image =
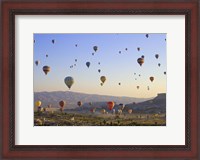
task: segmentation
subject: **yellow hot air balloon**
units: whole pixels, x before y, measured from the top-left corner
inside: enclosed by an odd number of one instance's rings
[[[41,101],[36,101],[35,104],[37,107],[40,107],[42,103]]]
[[[69,76],[65,78],[64,81],[68,88],[70,89],[74,82],[74,79],[71,77]]]
[[[103,84],[106,80],[106,77],[105,76],[101,76],[100,79]]]

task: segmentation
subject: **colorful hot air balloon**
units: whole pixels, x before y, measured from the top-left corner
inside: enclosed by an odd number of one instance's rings
[[[35,103],[36,107],[40,107],[42,103],[41,101],[36,101]]]
[[[132,109],[129,109],[128,112],[130,115],[132,113]]]
[[[40,62],[41,61],[36,60],[38,61],[35,61],[36,66],[38,66]]]
[[[99,68],[98,70],[99,74],[101,71]]]
[[[103,84],[106,80],[106,77],[105,76],[101,76],[100,79]]]
[[[144,59],[144,55],[143,55],[140,57]]]
[[[111,101],[109,102],[107,102],[107,106],[109,110],[112,110],[114,107],[115,103]]]
[[[75,59],[75,62],[77,62],[77,59]]]
[[[118,52],[121,54],[121,51]]]
[[[90,62],[86,62],[86,65],[89,69],[90,63]]]
[[[75,46],[77,47],[79,45],[76,44]]]
[[[80,101],[78,101],[77,104],[79,107],[82,106],[82,102]]]
[[[126,52],[128,49],[129,48],[125,48]]]
[[[95,52],[99,49],[97,48],[99,47],[95,46],[93,48]]]
[[[121,83],[118,83],[118,85],[121,85]]]
[[[158,64],[159,68],[161,65],[159,62]]]
[[[50,72],[50,67],[48,66],[44,66],[43,69],[44,73],[47,75],[48,72]]]
[[[68,88],[69,88],[69,90],[74,83],[74,79],[71,77],[69,76],[65,78],[64,81]]]
[[[154,77],[150,76],[152,77],[149,78],[152,83],[154,81]]]
[[[155,54],[156,59],[158,59],[159,58],[159,54]]]
[[[59,102],[60,107],[63,108],[65,106],[66,102],[62,100],[62,101]]]
[[[137,50],[140,51],[140,47],[138,47]]]
[[[138,62],[141,67],[144,62],[144,59],[142,58],[138,58],[137,61]]]

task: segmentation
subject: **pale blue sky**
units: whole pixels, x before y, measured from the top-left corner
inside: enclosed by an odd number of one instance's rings
[[[35,43],[34,46],[34,61],[39,60],[40,64],[37,67],[34,62],[34,92],[45,91],[69,91],[68,87],[64,84],[64,78],[67,76],[72,76],[75,82],[71,88],[71,91],[84,93],[108,95],[138,97],[153,97],[160,93],[166,92],[166,75],[162,72],[166,71],[166,34],[149,34],[149,38],[146,38],[145,34],[34,34]],[[137,62],[137,59],[143,55],[145,56],[145,61],[141,68]],[[42,70],[45,65],[51,66],[51,70],[46,76]],[[100,85],[100,76],[106,76],[107,80],[103,86]],[[154,75],[155,79],[154,82],[150,82],[149,77]],[[93,46],[98,46],[98,51],[94,52]],[[88,60],[91,64],[89,68],[87,68],[86,64]],[[159,58],[155,59],[155,54],[159,54]],[[135,89],[137,85],[141,86],[139,90]],[[51,43],[52,39],[55,39],[55,44]],[[140,52],[137,51],[137,47],[140,47]],[[97,69],[102,69],[100,74]],[[148,85],[151,90],[146,90]],[[162,63],[160,67],[158,67],[158,63]],[[76,64],[73,68],[69,66]],[[126,52],[125,48],[129,48]],[[118,54],[120,50],[122,54]],[[48,58],[46,58],[46,54],[48,54]],[[74,62],[76,58],[78,62]],[[137,76],[141,73],[141,77]],[[121,86],[117,84],[121,82]],[[102,63],[99,66],[98,62]],[[95,53],[94,57],[92,53]],[[77,43],[78,47],[75,46]]]

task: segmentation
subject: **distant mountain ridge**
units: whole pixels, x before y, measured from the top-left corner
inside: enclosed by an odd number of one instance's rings
[[[42,106],[44,107],[50,104],[53,106],[51,107],[59,107],[59,101],[63,100],[67,102],[67,105],[69,109],[72,109],[77,107],[77,102],[80,101],[84,104],[85,103],[93,102],[96,103],[104,102],[104,103],[108,101],[113,101],[117,103],[129,104],[134,102],[136,103],[143,102],[154,98],[140,98],[126,97],[110,96],[106,95],[90,94],[81,93],[77,92],[65,91],[55,91],[53,92],[35,92],[34,95],[34,101],[38,101],[38,100],[42,101]]]

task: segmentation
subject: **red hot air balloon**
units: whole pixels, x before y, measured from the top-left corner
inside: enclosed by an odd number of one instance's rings
[[[60,101],[59,104],[62,109],[65,105],[65,101]]]
[[[108,109],[111,110],[114,108],[115,103],[111,101],[109,102],[107,102]]]

